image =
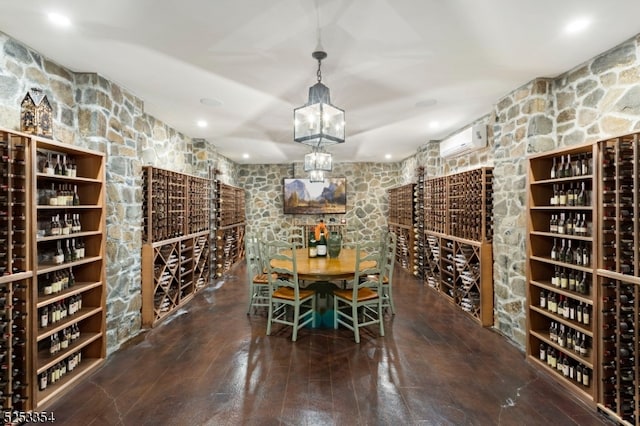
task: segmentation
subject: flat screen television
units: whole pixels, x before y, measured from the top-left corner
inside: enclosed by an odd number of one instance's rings
[[[284,214],[342,214],[346,213],[346,177],[338,177],[336,178],[325,178],[323,182],[312,182],[308,179],[304,178],[285,178],[283,183],[284,199]]]

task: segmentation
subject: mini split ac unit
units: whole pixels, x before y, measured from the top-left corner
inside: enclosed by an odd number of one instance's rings
[[[487,130],[486,125],[482,124],[471,126],[452,136],[440,142],[440,155],[444,158],[448,158],[471,152],[483,148],[487,146]]]

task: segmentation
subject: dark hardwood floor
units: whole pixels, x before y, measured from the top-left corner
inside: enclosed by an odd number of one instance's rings
[[[453,425],[588,425],[611,424],[603,417],[564,392],[562,388],[527,364],[523,353],[494,331],[483,329],[429,289],[417,283],[409,274],[396,269],[395,296],[398,312],[395,317],[386,317],[386,337],[377,337],[377,329],[363,332],[360,345],[354,343],[352,333],[345,329],[302,329],[295,344],[290,341],[290,328],[265,337],[266,313],[246,314],[246,284],[244,264],[239,264],[224,282],[203,291],[184,308],[155,328],[138,336],[108,358],[103,367],[48,408],[62,425]]]

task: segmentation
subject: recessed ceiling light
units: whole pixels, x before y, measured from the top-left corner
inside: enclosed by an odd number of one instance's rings
[[[392,155],[390,154],[386,154],[385,157],[385,159],[391,159],[392,157]]]
[[[72,24],[71,23],[70,19],[66,16],[58,13],[52,12],[48,14],[48,19],[55,25],[61,27],[68,27]]]
[[[565,33],[570,34],[575,34],[580,32],[584,30],[591,24],[591,20],[587,18],[578,18],[568,23],[565,27]]]
[[[425,99],[415,103],[415,107],[423,108],[432,106],[437,104],[437,100],[435,99]]]
[[[249,154],[247,153],[245,153],[241,156],[245,159],[248,159],[249,158]]]
[[[197,121],[197,123],[198,127],[203,128],[207,127],[207,122],[203,120],[201,120]]]
[[[201,104],[213,107],[219,107],[223,105],[222,101],[212,98],[201,98],[200,101]]]

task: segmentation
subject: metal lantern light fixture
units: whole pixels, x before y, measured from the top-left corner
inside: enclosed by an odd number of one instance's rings
[[[310,153],[306,154],[304,160],[304,172],[310,172],[315,170],[318,171],[332,171],[332,157],[330,153],[320,151],[319,149],[315,149]]]
[[[344,110],[336,107],[330,103],[330,97],[329,88],[322,83],[321,66],[321,61],[327,57],[327,53],[319,45],[311,56],[318,61],[317,83],[309,88],[309,96],[307,104],[294,110],[294,141],[318,148],[339,143],[345,143],[345,127]]]
[[[309,181],[312,182],[324,182],[324,172],[321,170],[311,170],[309,174]]]

